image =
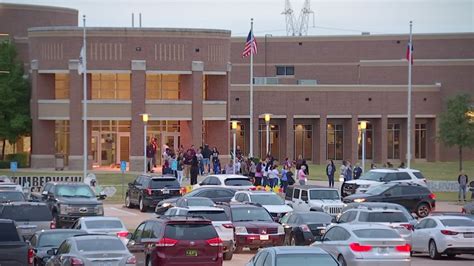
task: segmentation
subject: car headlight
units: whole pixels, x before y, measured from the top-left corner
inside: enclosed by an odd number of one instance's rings
[[[96,206],[95,209],[95,213],[98,215],[102,215],[104,214],[104,210],[102,205],[98,205],[100,206]]]
[[[72,211],[72,207],[68,205],[61,204],[60,207],[60,214],[67,214]]]
[[[279,227],[278,225],[278,234],[285,234],[284,227],[280,225]]]
[[[163,202],[162,207],[166,208],[172,205],[170,204],[172,203],[167,202],[165,203],[164,204]]]
[[[246,227],[241,226],[237,226],[236,228],[235,226],[235,233],[238,234],[247,234],[247,230]]]
[[[364,202],[367,200],[362,198],[358,198],[353,200],[355,201],[353,202],[360,203]]]

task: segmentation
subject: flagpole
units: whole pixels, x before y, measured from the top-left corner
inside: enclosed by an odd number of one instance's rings
[[[83,75],[83,176],[84,180],[85,180],[87,173],[88,157],[87,150],[87,142],[88,138],[87,129],[87,58],[86,35],[86,17],[87,16],[83,15],[83,47],[84,51],[83,58],[83,66],[84,70]]]
[[[250,104],[249,112],[250,118],[250,127],[249,125],[250,131],[250,148],[249,157],[252,158],[253,156],[253,143],[254,145],[253,136],[253,53],[251,50],[250,55]],[[251,18],[251,33],[253,38],[254,38],[253,33],[253,18]]]
[[[411,161],[411,143],[412,139],[411,138],[412,132],[411,128],[412,118],[412,112],[411,108],[412,94],[412,21],[410,21],[409,45],[408,50],[408,55],[409,53],[408,60],[408,100],[407,121],[407,152],[406,156],[407,162],[407,168],[410,169]]]

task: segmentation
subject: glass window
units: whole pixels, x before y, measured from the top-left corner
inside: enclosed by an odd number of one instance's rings
[[[230,220],[224,210],[220,210],[222,211],[188,211],[187,214],[189,216],[201,216],[212,221],[228,221]]]
[[[15,206],[11,205],[7,205],[0,209],[0,219],[10,219],[16,221],[25,221],[29,222],[40,221],[51,221],[53,218],[51,213],[49,209],[46,205],[24,205],[20,207]]]
[[[356,217],[357,216],[357,212],[355,211],[348,211],[344,213],[343,213],[339,219],[340,224],[341,223],[345,223],[353,221]]]
[[[131,89],[130,74],[99,73],[94,73],[96,74],[92,74],[92,84],[91,97],[93,100],[98,99],[127,100],[131,99],[130,98]]]
[[[295,75],[295,71],[294,66],[276,66],[276,75],[279,76],[291,76]]]
[[[416,178],[421,179],[425,179],[425,178],[421,172],[413,172],[413,174],[414,174]]]
[[[336,200],[340,199],[339,194],[337,190],[321,190],[317,189],[319,190],[310,190],[310,199],[315,200]]]
[[[474,221],[469,219],[442,219],[440,220],[443,225],[449,227],[474,227]]]
[[[0,226],[0,233],[1,237],[0,238],[0,242],[20,241],[20,237],[14,223],[10,222],[11,223],[5,222]]]
[[[92,252],[107,251],[112,251],[125,250],[126,248],[122,242],[119,238],[112,239],[106,238],[108,239],[86,239],[76,240],[77,251],[78,250],[83,252],[87,252],[94,251]]]
[[[400,212],[370,212],[369,214],[368,212],[367,220],[360,220],[360,222],[367,222],[386,223],[393,223],[408,222],[408,220],[404,213]]]
[[[294,125],[294,151],[295,157],[300,155],[304,158],[303,159],[311,161],[312,159],[312,146],[313,138],[312,125]]]
[[[411,178],[409,174],[405,172],[399,172],[401,173],[397,173],[397,180],[411,180]]]
[[[172,188],[179,188],[180,186],[179,182],[174,178],[160,178],[156,179],[151,179],[151,182],[149,182],[149,186],[148,187],[152,189]]]
[[[268,252],[263,251],[258,257],[256,261],[255,260],[255,265],[258,266],[263,266],[264,264],[264,262],[268,255]]]
[[[224,182],[226,186],[251,186],[253,185],[251,181],[249,179],[243,178],[226,178]],[[220,182],[219,183],[220,185]]]
[[[142,239],[141,238],[145,225],[145,223],[143,223],[139,225],[135,231],[131,239],[136,240],[134,241],[138,242]]]
[[[250,208],[242,207],[239,207],[235,208],[231,208],[232,216],[232,218],[234,222],[245,221],[273,221],[272,217],[270,215],[264,208],[256,207],[248,207]]]
[[[387,138],[388,152],[387,157],[388,155],[388,159],[400,159],[400,124],[389,123],[388,126],[388,133]]]
[[[120,229],[125,227],[123,225],[120,221],[116,220],[93,220],[89,221],[86,221],[85,224],[88,230],[89,229]]]
[[[339,264],[329,255],[307,254],[285,254],[283,255],[278,255],[276,258],[276,265],[281,266],[306,265],[319,265],[336,266]]]
[[[299,199],[300,195],[300,189],[295,189],[294,192],[294,197],[295,199]]]
[[[415,129],[415,158],[420,159],[425,159],[426,157],[426,144],[427,140],[426,135],[427,133],[426,124],[416,124]]]
[[[344,140],[343,133],[344,135],[343,129],[343,125],[341,124],[333,124],[329,123],[328,125],[327,123],[327,159],[339,160],[343,160],[343,138]]]
[[[53,232],[55,231],[47,233],[41,233],[40,237],[36,246],[39,247],[56,247],[60,245],[64,240],[68,238],[78,234],[78,232],[77,231],[67,232]]]
[[[170,238],[178,240],[198,240],[209,239],[217,237],[217,233],[212,224],[166,224],[164,236],[167,238]]]
[[[65,120],[56,120],[55,123],[55,149],[56,153],[65,155],[65,165],[69,164],[68,163],[67,158],[68,160],[69,150],[69,142],[70,134],[69,125],[69,121]]]
[[[255,195],[251,195],[252,202],[258,203],[262,205],[284,205],[284,201],[279,195],[273,194],[253,194]]]
[[[393,230],[381,229],[361,229],[359,230],[354,230],[353,232],[357,237],[362,238],[385,239],[386,238],[400,238],[400,236],[397,232]]]
[[[91,198],[95,198],[95,195],[90,186],[86,185],[73,185],[75,186],[67,185],[59,185],[57,186],[56,187],[56,195],[60,197],[80,197]]]
[[[179,99],[180,89],[180,76],[177,74],[146,74],[146,99],[151,100],[175,100]],[[205,84],[206,80],[204,77],[203,81],[203,85]],[[203,97],[205,97],[204,93],[207,93],[203,90]]]
[[[55,76],[55,99],[69,99],[69,74],[56,73]]]
[[[308,191],[306,190],[302,190],[301,193],[301,200],[306,201],[308,201]]]
[[[270,124],[269,129],[269,152],[276,158],[274,159],[278,159],[279,154],[280,150],[280,132],[279,125]],[[266,156],[266,149],[267,145],[266,134],[266,125],[264,124],[260,124],[259,127],[260,152],[260,158],[265,158]]]

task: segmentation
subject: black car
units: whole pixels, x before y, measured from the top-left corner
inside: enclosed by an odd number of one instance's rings
[[[25,202],[26,200],[26,199],[23,193],[19,191],[0,191],[0,203],[17,202]]]
[[[294,246],[297,245],[308,245],[315,241],[318,241],[324,234],[327,226],[330,225],[333,220],[332,216],[326,213],[322,212],[288,212],[285,216],[281,218],[280,222],[283,226],[285,231],[285,244]]]
[[[225,202],[230,202],[236,192],[237,191],[232,189],[226,188],[212,187],[201,187],[195,189],[188,193],[181,198],[195,197],[204,197],[210,199],[216,203]],[[177,207],[176,203],[180,198],[171,198],[169,199],[163,200],[158,203],[155,209],[155,214],[164,214],[168,209],[173,207]]]
[[[358,203],[365,202],[383,202],[396,203],[403,206],[411,212],[415,213],[419,217],[426,217],[435,207],[435,195],[427,188],[418,184],[404,183],[386,183],[368,189],[364,194],[356,194],[348,196],[343,199],[343,203],[350,203],[354,202]]]
[[[72,236],[84,234],[87,234],[87,232],[81,230],[71,229],[57,229],[53,230],[42,230],[35,233],[30,240],[31,246],[33,248],[34,256],[34,266],[44,266],[51,256],[47,254],[47,251],[53,248],[58,248],[61,243],[66,239]]]
[[[125,198],[125,207],[131,208],[136,205],[138,205],[141,212],[147,211],[150,207],[154,208],[160,201],[169,198],[181,196],[181,190],[179,182],[172,176],[163,176],[141,175],[135,179],[133,183],[129,183]]]

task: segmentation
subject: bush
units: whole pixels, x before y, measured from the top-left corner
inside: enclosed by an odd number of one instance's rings
[[[29,156],[28,153],[24,153],[24,152],[22,153],[10,154],[6,155],[6,160],[9,161],[15,161],[18,163],[18,167],[21,168],[29,167],[28,166],[28,160]],[[10,167],[8,164],[8,168]]]
[[[0,169],[9,169],[10,167],[10,161],[0,161]]]

